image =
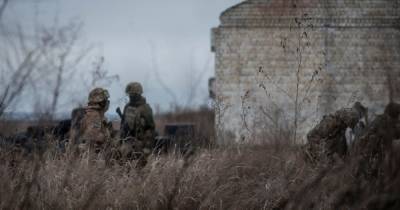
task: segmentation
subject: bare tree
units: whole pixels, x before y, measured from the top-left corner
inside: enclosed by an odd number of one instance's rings
[[[186,94],[182,97],[178,98],[177,94],[165,80],[161,75],[156,55],[156,48],[154,44],[150,42],[151,58],[152,66],[152,70],[158,83],[170,98],[171,98],[173,107],[172,108],[176,110],[174,111],[189,109],[193,106],[193,102],[196,98],[200,87],[203,81],[204,76],[208,69],[211,60],[207,60],[202,69],[198,69],[194,66],[194,62],[193,55],[189,60],[189,68],[186,68],[186,72],[187,74],[185,78],[186,83],[185,84]]]
[[[90,73],[90,80],[89,85],[90,83],[89,89],[99,86],[99,85],[104,86],[109,86],[113,83],[119,81],[119,76],[115,74],[111,75],[110,75],[108,70],[104,67],[105,59],[103,56],[99,56],[92,64],[92,70]]]
[[[193,55],[190,61],[190,68],[187,69],[188,77],[187,92],[186,101],[183,106],[184,108],[188,108],[192,106],[194,101],[197,96],[200,87],[206,73],[208,69],[210,62],[209,58],[202,69],[198,69],[194,66]]]
[[[7,109],[16,105],[20,98],[26,96],[31,98],[36,107],[32,107],[43,117],[49,119],[53,119],[58,110],[62,97],[66,96],[66,90],[71,89],[66,86],[68,81],[74,83],[77,88],[84,88],[84,78],[85,72],[81,65],[82,62],[91,52],[94,46],[83,44],[80,39],[81,35],[82,23],[78,21],[71,21],[66,24],[60,25],[55,17],[53,25],[40,25],[36,22],[29,34],[19,23],[12,25],[0,24],[0,46],[2,50],[0,54],[0,117]],[[101,80],[110,79],[106,71],[99,66],[96,66],[89,76],[92,77],[89,86],[93,86]],[[1,14],[3,14],[8,1],[4,1],[1,7]],[[101,57],[101,66],[105,58]],[[75,76],[78,72],[79,76]]]
[[[77,66],[90,50],[90,47],[86,47],[78,50],[77,45],[82,24],[71,22],[70,24],[59,27],[52,27],[51,31],[45,28],[44,32],[47,36],[47,40],[49,43],[44,56],[44,68],[48,68],[47,72],[52,72],[49,76],[54,83],[49,88],[51,97],[49,106],[46,111],[46,115],[51,118],[53,118],[59,104],[59,100],[64,88],[65,81],[70,79],[78,71]]]
[[[0,43],[2,50],[0,57],[0,79],[1,83],[0,102],[0,116],[2,116],[7,108],[11,105],[16,102],[18,98],[26,88],[30,77],[35,73],[38,64],[43,55],[44,51],[45,43],[33,43],[27,40],[26,36],[20,27],[17,27],[17,33],[12,33],[2,28],[0,36]],[[4,27],[1,24],[0,27]]]
[[[156,78],[157,81],[162,88],[171,98],[174,104],[177,105],[178,103],[178,98],[173,90],[165,83],[164,79],[160,76],[158,63],[156,55],[156,49],[153,43],[151,41],[150,44],[152,66],[152,69]]]
[[[1,21],[4,12],[8,4],[9,0],[2,0],[2,3],[0,5],[0,19]]]
[[[309,117],[304,115],[304,108],[312,106],[311,104],[311,94],[324,80],[325,74],[321,63],[311,64],[317,66],[309,66],[312,62],[309,60],[305,60],[309,57],[307,55],[311,50],[312,44],[312,32],[314,28],[311,20],[306,13],[301,16],[293,19],[294,25],[290,27],[290,31],[281,40],[280,44],[286,57],[294,56],[295,66],[293,66],[294,77],[291,83],[294,84],[294,89],[284,87],[278,82],[267,72],[265,72],[262,66],[258,69],[257,78],[259,78],[258,85],[265,93],[267,98],[272,99],[270,102],[273,109],[266,109],[261,106],[261,112],[267,119],[271,121],[273,126],[280,132],[280,126],[277,125],[281,120],[273,118],[278,117],[283,117],[285,121],[290,120],[292,125],[290,126],[292,138],[291,138],[295,143],[298,139],[299,126]],[[281,113],[286,116],[275,115],[280,107],[280,106],[273,101],[271,93],[267,88],[267,84],[273,87],[277,93],[283,95],[290,107],[293,107],[293,111]],[[317,52],[313,49],[313,53],[317,54],[322,52]],[[287,125],[284,126],[289,128]],[[306,62],[308,66],[306,67]]]

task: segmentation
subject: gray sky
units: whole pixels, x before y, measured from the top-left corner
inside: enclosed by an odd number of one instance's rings
[[[42,0],[37,2],[25,0],[16,0],[10,7],[9,15],[15,15],[20,21],[28,22],[36,8],[41,21],[46,21],[57,16],[61,23],[75,17],[84,23],[83,34],[83,41],[95,44],[97,49],[106,59],[106,66],[110,73],[120,75],[121,79],[120,84],[116,84],[110,87],[113,107],[122,105],[121,99],[124,95],[123,91],[125,84],[131,81],[141,81],[145,87],[145,95],[152,106],[159,104],[165,109],[173,101],[158,83],[154,73],[155,65],[164,81],[176,94],[181,104],[185,104],[191,84],[201,77],[199,89],[193,104],[197,105],[206,102],[208,94],[207,89],[207,81],[214,73],[214,56],[210,51],[210,30],[219,24],[219,16],[222,11],[241,1],[239,0],[103,0]]]

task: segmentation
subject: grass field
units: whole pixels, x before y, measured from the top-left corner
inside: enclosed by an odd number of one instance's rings
[[[391,170],[378,179],[369,181],[358,178],[352,175],[353,164],[340,162],[332,166],[311,165],[304,161],[301,148],[292,144],[276,144],[270,145],[246,146],[236,146],[228,148],[199,149],[193,156],[184,158],[178,154],[170,154],[150,157],[148,164],[141,170],[135,168],[135,162],[121,164],[106,165],[101,158],[89,163],[85,157],[74,158],[49,152],[39,155],[20,157],[9,150],[0,152],[0,209],[400,209],[400,185],[398,157],[393,157]]]

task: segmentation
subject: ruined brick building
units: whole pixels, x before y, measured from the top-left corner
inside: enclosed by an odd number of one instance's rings
[[[359,101],[368,106],[370,113],[379,113],[390,98],[399,102],[400,61],[399,0],[247,0],[224,11],[220,18],[220,25],[212,30],[212,50],[215,54],[216,94],[216,122],[219,141],[257,141],[272,137],[288,129],[293,131],[295,124],[298,129],[296,139],[304,139],[304,134],[324,115],[342,107],[349,107],[354,101]]]

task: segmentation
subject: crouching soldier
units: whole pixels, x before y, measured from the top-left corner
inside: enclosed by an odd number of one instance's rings
[[[89,151],[89,155],[92,156],[98,154],[105,149],[110,140],[110,130],[111,128],[110,123],[108,123],[104,115],[108,109],[109,105],[109,94],[107,90],[100,88],[94,88],[90,93],[88,99],[88,106],[83,108],[83,110],[77,110],[77,112],[84,112],[80,114],[78,113],[76,117],[78,119],[73,119],[73,124],[71,132],[71,146],[79,149],[79,151]]]
[[[367,178],[377,178],[383,171],[384,165],[389,170],[390,170],[393,152],[393,144],[395,140],[400,138],[400,133],[398,129],[400,110],[400,104],[394,103],[389,103],[386,107],[384,112],[382,115],[378,115],[371,123],[360,139],[356,139],[354,149],[358,159],[357,175],[361,175]]]
[[[306,153],[308,160],[315,161],[326,160],[330,162],[334,161],[336,157],[343,158],[347,153],[353,137],[346,138],[348,130],[357,130],[357,135],[363,131],[359,131],[364,126],[361,120],[366,118],[367,113],[367,109],[358,102],[356,102],[352,108],[344,108],[330,115],[324,116],[320,123],[309,132],[307,136]]]
[[[121,116],[122,119],[121,124],[121,133],[122,145],[120,150],[121,154],[124,159],[135,159],[139,161],[139,166],[145,166],[147,157],[151,154],[152,150],[155,132],[155,125],[153,117],[153,113],[151,107],[146,103],[146,99],[142,96],[143,92],[142,84],[135,82],[128,84],[125,91],[129,98],[129,102],[124,108],[123,113]],[[117,112],[121,112],[117,110]]]

